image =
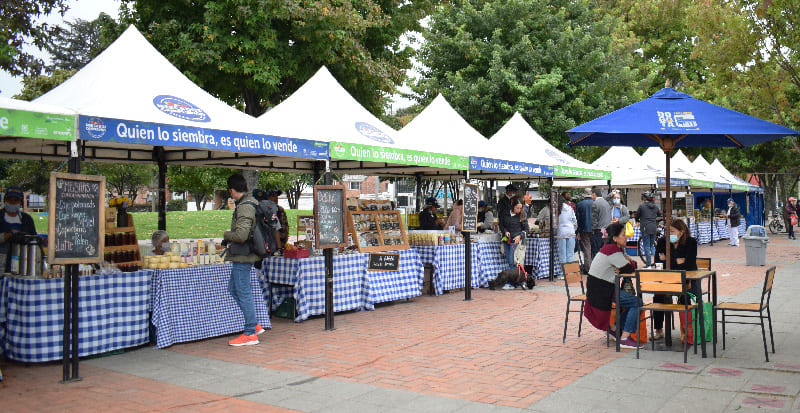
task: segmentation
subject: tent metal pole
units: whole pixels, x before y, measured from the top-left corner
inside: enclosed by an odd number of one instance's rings
[[[158,203],[157,207],[158,215],[158,229],[166,231],[166,179],[167,167],[165,159],[165,151],[163,146],[156,146],[154,149],[153,155],[158,166]]]
[[[714,215],[715,207],[715,202],[714,191],[713,184],[710,192],[711,194],[711,214],[710,221],[711,225],[710,229],[711,231],[711,235],[710,239],[711,239],[710,245],[713,246],[714,244],[713,236],[715,224],[715,213]]]
[[[69,264],[65,265],[63,308],[62,357],[62,370],[63,375],[61,383],[67,383],[73,381],[80,381],[79,372],[79,319],[78,315],[79,303],[79,276],[78,272],[79,264]],[[81,160],[78,153],[79,142],[70,142],[70,157],[68,163],[68,173],[78,174],[81,172]],[[70,365],[72,370],[72,377],[69,377]]]
[[[325,330],[330,331],[335,329],[334,324],[334,317],[333,276],[333,248],[325,248],[323,252],[325,267]],[[326,161],[325,167],[324,184],[327,185],[332,185],[332,173],[329,161]]]
[[[548,201],[550,205],[549,210],[549,217],[550,221],[549,230],[549,278],[552,283],[555,277],[554,252],[555,246],[554,231],[555,221],[554,216],[558,201],[558,196],[554,189],[554,177],[548,177],[549,189],[549,194]],[[556,194],[555,199],[554,198],[554,193]]]
[[[464,241],[465,257],[465,294],[464,301],[471,301],[471,252],[471,245],[470,232],[462,232],[463,237]],[[464,173],[465,179],[465,183],[468,183],[469,179],[469,170],[465,170]],[[464,196],[462,193],[462,197]]]

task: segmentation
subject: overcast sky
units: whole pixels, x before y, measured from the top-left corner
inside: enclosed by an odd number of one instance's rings
[[[65,26],[64,21],[72,21],[78,18],[85,20],[94,20],[102,11],[116,19],[118,15],[118,11],[120,4],[119,0],[68,0],[69,8],[63,18],[57,13],[41,18],[49,24],[52,24]],[[9,98],[20,91],[22,87],[21,82],[23,77],[13,77],[8,73],[4,71],[0,71],[0,96]],[[45,58],[49,57],[46,52],[39,51],[34,48],[28,49],[38,56]]]

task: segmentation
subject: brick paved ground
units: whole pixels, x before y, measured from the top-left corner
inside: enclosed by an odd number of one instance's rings
[[[566,344],[561,343],[565,296],[562,283],[540,282],[533,291],[505,291],[473,290],[473,301],[465,302],[461,292],[379,306],[376,311],[336,314],[336,331],[323,331],[324,319],[318,318],[297,324],[281,319],[273,319],[273,329],[262,336],[262,345],[234,349],[227,346],[225,337],[172,346],[165,350],[147,350],[169,354],[180,353],[203,358],[386,388],[505,406],[525,408],[613,360],[625,355],[605,346],[605,335],[585,323],[582,338],[577,337],[577,319],[572,319]],[[266,405],[110,371],[84,363],[81,369],[82,382],[66,385],[58,384],[61,373],[59,364],[25,366],[0,360],[5,380],[0,386],[2,410],[23,411],[50,409],[81,410],[90,407],[114,406],[116,410],[205,410],[246,411],[251,409],[283,411]],[[713,258],[713,267],[719,274],[719,291],[721,298],[739,293],[763,281],[765,267],[745,267],[745,247],[731,248],[722,243],[714,246],[700,246],[699,255]],[[800,243],[774,237],[768,248],[768,262],[777,264],[779,269],[798,260]]]

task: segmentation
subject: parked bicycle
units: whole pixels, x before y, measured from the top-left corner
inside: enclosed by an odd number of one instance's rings
[[[772,234],[776,234],[787,231],[784,220],[783,215],[780,211],[772,211],[769,216],[767,220],[767,226]]]

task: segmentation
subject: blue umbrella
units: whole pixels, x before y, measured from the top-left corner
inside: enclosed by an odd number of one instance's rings
[[[787,136],[800,135],[800,132],[732,110],[695,99],[687,94],[678,92],[671,88],[663,88],[647,99],[640,101],[571,129],[567,133],[571,139],[569,146],[660,146],[666,155],[666,207],[665,216],[669,227],[671,216],[670,175],[670,153],[673,149],[685,147],[744,147]],[[670,262],[670,249],[667,247],[667,269]]]

